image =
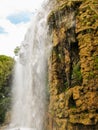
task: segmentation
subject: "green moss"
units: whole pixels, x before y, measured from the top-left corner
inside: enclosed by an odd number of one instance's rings
[[[98,56],[95,56],[95,60],[94,58],[95,63],[97,63],[98,65]]]
[[[97,70],[98,70],[98,64],[93,67]]]
[[[93,56],[94,64],[94,69],[97,70],[98,70],[98,56]]]
[[[64,85],[67,89],[68,86],[68,84],[67,80],[64,84]]]
[[[72,79],[75,84],[73,85],[81,85],[82,81],[82,77],[80,64],[78,64],[80,63],[76,64],[73,66]]]
[[[93,71],[90,71],[89,74],[89,78],[91,79],[95,77],[93,76],[95,76]]]

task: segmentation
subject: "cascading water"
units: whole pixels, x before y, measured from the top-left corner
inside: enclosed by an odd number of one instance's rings
[[[12,111],[12,115],[11,122],[8,129],[11,130],[43,130],[44,128],[44,123],[46,104],[46,94],[47,78],[46,80],[47,74],[47,61],[51,51],[52,43],[51,45],[51,40],[48,34],[47,17],[51,6],[51,2],[47,2],[47,6],[46,4],[33,19],[31,27],[29,28],[24,40],[22,43],[21,48],[19,54],[19,58],[17,61],[15,68],[15,73],[13,87],[12,92],[13,96]]]

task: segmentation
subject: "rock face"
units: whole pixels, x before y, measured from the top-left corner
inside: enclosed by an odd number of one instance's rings
[[[48,129],[55,130],[98,130],[98,0],[57,0],[57,3],[54,8],[51,12],[48,18],[48,22],[50,30],[50,34],[52,35],[53,47],[52,54],[50,58],[49,67],[49,76],[50,96],[48,120]]]

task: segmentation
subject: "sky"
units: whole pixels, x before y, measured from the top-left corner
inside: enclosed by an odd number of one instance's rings
[[[15,50],[16,46],[20,46],[20,45],[23,40],[28,28],[29,28],[32,18],[35,12],[39,9],[41,5],[44,0],[0,0],[0,55],[6,55],[14,57],[14,48]]]

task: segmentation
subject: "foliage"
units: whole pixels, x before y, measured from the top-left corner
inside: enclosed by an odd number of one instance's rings
[[[76,86],[77,85],[81,85],[82,81],[82,77],[80,65],[79,63],[73,66],[73,68],[72,78],[74,81]]]
[[[2,55],[0,55],[0,122],[1,124],[4,120],[5,114],[9,106],[10,96],[9,92],[10,90],[11,76],[14,63],[14,59],[10,57]]]
[[[20,50],[20,47],[18,45],[14,50],[15,57],[16,55],[17,57]]]

